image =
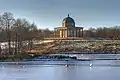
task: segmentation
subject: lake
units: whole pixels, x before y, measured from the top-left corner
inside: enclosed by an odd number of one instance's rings
[[[120,61],[118,60],[99,60],[95,61],[63,61],[49,61],[41,62],[41,65],[13,65],[1,64],[0,67],[0,80],[120,80]],[[66,65],[64,64],[68,64],[68,68]]]

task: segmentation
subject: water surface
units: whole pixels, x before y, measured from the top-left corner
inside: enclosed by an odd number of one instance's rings
[[[68,67],[65,65],[47,65],[47,63],[51,62],[48,62],[44,62],[46,63],[44,66],[44,64],[40,65],[1,65],[0,68],[0,80],[120,80],[120,65],[119,67],[120,61],[91,61],[93,62],[89,61],[83,61],[81,62],[75,62],[71,66],[70,64],[73,63],[73,62],[60,62],[59,63],[66,63],[64,64],[69,63]],[[117,66],[111,66],[106,64],[113,64],[114,62],[114,65],[119,65]],[[90,66],[87,64],[92,64],[94,65]],[[82,63],[86,64],[88,65],[82,65],[80,64],[84,64]],[[51,63],[54,63],[54,64],[58,62],[52,62]],[[98,66],[95,64],[99,64]],[[105,65],[102,65],[103,64]]]

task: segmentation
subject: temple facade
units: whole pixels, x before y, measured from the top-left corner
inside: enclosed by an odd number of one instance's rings
[[[62,26],[60,27],[54,28],[54,30],[55,34],[53,34],[58,36],[56,37],[64,38],[68,38],[73,37],[71,38],[76,37],[83,37],[83,27],[77,27],[75,26],[75,22],[69,15],[69,13],[67,17],[63,19],[62,24]]]

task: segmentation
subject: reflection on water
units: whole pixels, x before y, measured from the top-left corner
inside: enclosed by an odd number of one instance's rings
[[[75,62],[73,63],[76,65],[68,65],[68,67],[64,65],[1,65],[0,68],[0,80],[120,80],[120,75],[119,77],[120,72],[120,68],[119,66],[115,67],[117,66],[94,66],[96,63],[97,64],[103,63],[103,64],[107,63],[111,64],[115,63],[113,64],[120,64],[120,61],[95,61],[91,62],[87,61],[89,62],[85,61],[87,62],[80,62],[83,63],[89,63],[89,64],[93,63],[93,65],[93,66],[83,66],[79,65],[81,63]]]

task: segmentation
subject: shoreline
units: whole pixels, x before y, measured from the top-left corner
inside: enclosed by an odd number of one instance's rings
[[[38,59],[40,60],[27,60],[13,61],[0,61],[0,65],[2,63],[16,63],[14,64],[19,63],[25,63],[29,62],[27,63],[32,62],[73,62],[80,61],[78,62],[83,61],[95,61],[99,60],[102,61],[106,61],[111,60],[109,61],[113,60],[116,61],[120,61],[120,59],[75,59],[71,60],[73,59],[70,60],[58,59],[43,59],[45,60],[41,59],[42,60]]]
[[[68,51],[66,52],[55,52],[51,53],[53,52],[49,52],[46,54],[120,54],[120,50],[119,52],[113,52],[115,51],[111,52],[94,52],[90,51],[92,52],[87,52],[75,51]]]
[[[105,66],[105,67],[109,66],[110,67],[120,67],[120,63],[119,65],[120,59],[119,61],[117,60],[103,60],[105,61],[101,60],[96,60],[92,61],[35,61],[21,62],[0,62],[1,69],[3,65],[3,67],[6,66],[15,66],[26,67],[28,65],[45,66],[63,66],[67,67],[72,66],[79,66],[94,67]],[[98,62],[103,62],[101,63],[96,63]],[[112,63],[115,62],[114,64]]]

